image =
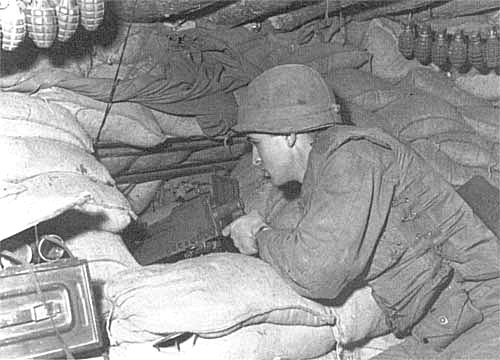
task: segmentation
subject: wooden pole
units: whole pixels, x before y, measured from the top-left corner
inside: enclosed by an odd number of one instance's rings
[[[209,20],[219,24],[233,26],[250,21],[253,19],[285,11],[289,9],[294,9],[311,5],[323,1],[320,0],[217,0],[106,0],[108,9],[121,20],[136,23],[145,23],[159,21],[163,20],[169,16],[178,17],[188,14],[199,14],[195,17],[205,17]]]
[[[274,1],[270,0],[240,0],[213,13],[206,16],[206,19],[220,25],[235,26],[261,19],[266,18],[272,15],[289,11],[299,8],[306,8],[312,5],[323,2],[325,0],[306,0],[302,1],[292,0],[278,0]]]
[[[450,18],[478,13],[495,9],[500,9],[500,0],[453,0],[442,5],[432,8],[432,17],[446,18]]]
[[[140,23],[148,23],[162,20],[172,15],[177,15],[197,11],[210,6],[225,6],[235,2],[230,0],[142,0],[106,0],[106,10],[110,11],[121,20],[129,22]]]
[[[384,16],[390,14],[394,14],[402,12],[409,11],[415,9],[419,9],[430,6],[435,3],[443,3],[443,0],[406,0],[392,4],[363,11],[359,13],[354,16],[353,20],[358,21],[363,21],[370,20],[374,18]]]
[[[337,12],[343,8],[360,4],[366,2],[362,0],[344,0],[340,1],[334,0],[322,0],[320,3],[278,15],[274,16],[269,19],[274,28],[278,31],[286,32],[291,31],[299,27],[312,20],[325,15],[325,13],[331,14]],[[384,2],[391,3],[389,2],[401,1],[399,0],[385,0]]]

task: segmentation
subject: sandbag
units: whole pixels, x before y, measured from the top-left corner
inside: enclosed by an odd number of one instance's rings
[[[406,95],[406,93],[397,88],[388,81],[380,78],[368,72],[354,69],[341,69],[329,73],[325,79],[336,95],[342,99],[344,104],[349,103],[353,103],[369,111],[376,111],[397,100]]]
[[[280,325],[303,325],[312,326],[331,325],[335,323],[335,318],[329,308],[300,296],[278,275],[272,267],[259,259],[239,254],[223,253],[209,255],[185,260],[172,264],[161,264],[146,266],[139,270],[121,272],[116,279],[106,284],[105,295],[114,305],[108,326],[111,343],[156,341],[168,334],[188,332],[199,334],[205,337],[217,337],[231,332],[243,326],[261,323],[271,323]]]
[[[347,120],[353,124],[360,127],[376,127],[380,128],[393,135],[393,127],[391,123],[386,119],[382,116],[374,112],[369,111],[353,102],[348,101],[343,104],[342,109],[342,115],[343,119]]]
[[[371,21],[365,36],[365,40],[367,45],[367,49],[373,56],[370,65],[374,75],[378,76],[385,79],[396,81],[405,76],[411,69],[422,66],[415,60],[408,60],[398,51],[398,35],[402,29],[400,25],[388,19],[377,18]]]
[[[120,22],[106,24],[114,34],[112,43],[105,42],[96,44],[94,61],[98,62],[118,64],[122,56],[123,65],[134,64],[149,57],[159,58],[164,52],[168,50],[168,43],[164,41],[168,30],[166,27],[155,24],[135,23],[131,25],[129,34],[127,34],[128,26]],[[126,38],[127,46],[123,49]]]
[[[228,360],[244,359],[249,360],[268,360],[277,359],[298,360],[315,359],[330,352],[336,344],[330,326],[311,327],[307,326],[287,326],[263,323],[244,327],[223,337],[208,339],[198,337],[192,335],[186,339],[175,341],[170,341],[168,346],[156,349],[150,344],[125,344],[109,348],[109,360],[122,360],[142,358],[172,360],[203,360],[207,359]]]
[[[455,80],[456,85],[461,89],[475,96],[488,100],[495,101],[500,100],[500,76],[493,72],[486,75],[475,73],[467,74],[457,77]]]
[[[32,177],[14,184],[7,182],[3,182],[5,190],[0,198],[0,215],[3,220],[3,225],[0,231],[0,239],[6,238],[37,224],[57,216],[71,209],[93,216],[94,221],[93,228],[114,232],[118,232],[124,229],[135,216],[132,212],[127,201],[119,191],[114,187],[92,180],[85,176],[67,172],[51,172]]]
[[[310,66],[322,74],[327,74],[332,71],[336,69],[343,68],[358,68],[369,61],[370,56],[368,52],[360,50],[352,49],[347,49],[343,51],[336,52],[328,56],[319,58],[309,62],[305,64]]]
[[[457,107],[478,106],[487,106],[491,105],[488,101],[472,95],[458,87],[457,85],[442,72],[438,72],[430,68],[425,68],[421,67],[410,70],[407,75],[399,82],[398,87],[402,91],[407,93],[417,89],[433,96],[441,99]]]
[[[498,144],[491,143],[485,140],[481,143],[477,142],[473,142],[466,138],[462,137],[456,138],[445,137],[437,135],[439,136],[431,136],[429,139],[434,143],[438,145],[439,149],[445,153],[454,161],[467,167],[480,167],[494,171],[499,171],[499,159],[500,153]],[[471,133],[472,137],[478,137],[472,134]]]
[[[464,124],[459,113],[456,108],[445,101],[439,98],[419,93],[421,94],[409,95],[398,100],[377,111],[376,114],[387,120],[390,124],[394,135],[401,140],[412,140],[418,138],[449,131],[472,131],[472,128]]]
[[[492,106],[471,106],[460,109],[460,113],[463,119],[463,122],[472,128],[476,132],[486,139],[495,142],[500,142],[500,108],[496,108]]]
[[[90,154],[86,152],[81,148],[59,141],[43,138],[34,138],[30,137],[24,138],[16,137],[0,136],[0,154],[4,154],[0,160],[1,171],[0,178],[7,181],[17,181],[50,172],[69,172],[84,175],[94,180],[109,184],[114,184],[114,180],[110,175],[105,167],[101,164]]]
[[[166,137],[151,110],[137,103],[122,102],[113,104],[108,115],[100,136],[99,140],[103,142],[116,142],[141,147],[152,147],[162,142]],[[96,139],[98,132],[103,120],[105,111],[107,104],[65,89],[53,87],[39,91],[39,96],[45,99],[51,104],[57,104],[69,110],[76,118],[76,119],[92,138]]]
[[[155,118],[163,133],[172,136],[180,137],[201,136],[205,136],[195,116],[187,117],[189,116],[180,116],[169,114],[159,111],[152,109],[152,112]]]
[[[85,151],[91,153],[93,150],[92,140],[70,112],[64,108],[56,104],[51,104],[36,96],[32,96],[23,93],[9,92],[0,92],[0,109],[2,109],[0,116],[0,135],[22,137],[39,137],[64,142],[81,148]]]
[[[416,139],[410,143],[411,147],[428,162],[431,167],[447,181],[454,186],[460,186],[466,183],[468,180],[477,175],[481,176],[488,180],[493,185],[500,188],[500,179],[497,172],[490,171],[486,169],[478,167],[466,167],[454,161],[443,151],[439,149],[439,145],[434,143],[429,139]]]
[[[344,347],[342,344],[338,343],[335,352],[328,353],[332,355],[331,360],[367,360],[372,358],[381,353],[392,346],[399,344],[405,340],[397,338],[392,334],[382,336],[378,337],[371,340],[366,343],[362,343],[358,346],[352,347]],[[321,358],[316,360],[325,360],[330,359],[325,357],[325,359]]]
[[[105,282],[114,278],[117,273],[126,269],[138,268],[140,266],[130,253],[124,243],[121,236],[114,233],[103,231],[90,230],[75,234],[69,238],[65,238],[65,244],[74,256],[88,261],[91,283],[93,290],[94,298],[96,301],[98,312],[102,317],[110,311],[110,304],[107,303],[103,295],[103,289]]]
[[[369,55],[366,51],[362,51],[350,46],[341,46],[334,43],[311,42],[307,44],[291,46],[281,46],[274,50],[270,55],[273,60],[274,65],[293,64],[304,64],[312,67],[322,74],[326,74],[333,69],[345,67],[355,68],[361,66],[369,60]]]
[[[382,310],[373,298],[371,288],[367,287],[363,287],[354,291],[342,305],[334,308],[334,312],[338,321],[333,328],[336,340],[342,344],[351,344],[390,333],[390,329],[386,323],[386,318]]]
[[[465,181],[462,184],[463,179],[454,185],[462,185],[475,175],[481,175],[493,185],[498,187],[500,176],[500,144],[497,142],[491,142],[478,135],[473,133],[455,132],[446,132],[427,137],[423,143],[416,141],[411,142],[412,146],[428,161],[437,161],[437,164],[430,164],[437,167],[439,172],[446,176],[446,169],[450,170],[454,174],[456,179],[465,177]],[[455,164],[452,166],[438,166],[444,162],[449,162]],[[430,145],[429,149],[423,149],[424,144]]]

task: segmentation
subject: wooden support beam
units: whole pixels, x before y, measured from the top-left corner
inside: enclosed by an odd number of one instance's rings
[[[312,5],[323,2],[325,0],[305,0],[301,1],[295,0],[281,0],[277,1],[265,0],[241,0],[216,11],[205,18],[219,25],[235,26],[254,21],[254,20],[266,18],[272,15],[289,11],[299,8],[306,8]]]
[[[395,3],[363,11],[355,15],[353,20],[358,21],[363,21],[370,20],[377,17],[381,17],[390,14],[395,14],[416,9],[420,9],[431,6],[436,3],[443,3],[443,0],[406,0]]]
[[[129,22],[140,23],[148,23],[162,20],[172,15],[177,15],[201,10],[201,9],[213,6],[216,7],[228,5],[238,0],[106,0],[106,10],[110,11],[121,20]]]
[[[144,23],[160,21],[171,16],[175,18],[182,18],[183,15],[188,14],[195,18],[199,17],[203,17],[218,24],[234,26],[259,18],[286,11],[289,9],[295,9],[308,6],[324,0],[281,0],[277,1],[269,0],[106,0],[108,9],[121,20],[136,23]]]
[[[432,8],[431,15],[432,13],[432,17],[449,18],[473,14],[496,9],[500,9],[500,0],[453,0],[442,5]],[[423,13],[422,16],[425,17]],[[417,19],[419,18],[417,15]]]
[[[329,5],[328,10],[326,7],[326,1],[322,1],[321,3],[282,14],[274,16],[269,19],[274,28],[278,31],[285,32],[291,31],[316,18],[327,13],[338,11],[341,7],[338,5],[331,4],[332,6]]]
[[[271,17],[269,19],[271,23],[276,30],[286,32],[291,31],[305,24],[314,19],[318,18],[326,13],[330,14],[335,13],[344,8],[361,4],[367,2],[362,0],[322,0],[320,3]],[[385,0],[384,3],[391,3],[401,0]]]

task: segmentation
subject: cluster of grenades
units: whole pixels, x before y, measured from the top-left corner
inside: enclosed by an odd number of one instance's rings
[[[484,74],[490,71],[499,71],[500,65],[500,40],[496,27],[490,28],[488,35],[484,40],[479,32],[474,33],[469,36],[465,36],[461,30],[452,35],[447,34],[446,30],[432,32],[430,25],[426,24],[420,24],[417,28],[412,22],[404,25],[403,29],[399,36],[398,43],[399,50],[405,58],[410,59],[414,58],[424,65],[433,63],[444,71],[466,72],[472,67]]]
[[[104,0],[9,0],[5,1],[0,0],[0,21],[2,37],[2,49],[8,51],[15,50],[24,39],[26,32],[33,41],[35,45],[41,48],[49,48],[56,40],[64,42],[69,40],[77,30],[79,23],[87,30],[92,31],[96,30],[103,21],[104,17]]]

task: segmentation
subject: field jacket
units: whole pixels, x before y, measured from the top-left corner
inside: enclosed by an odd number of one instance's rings
[[[318,299],[334,299],[354,281],[367,283],[372,289],[374,298],[385,314],[387,324],[394,333],[404,335],[411,332],[424,342],[429,342],[437,349],[443,349],[460,334],[483,319],[482,308],[498,303],[498,287],[478,290],[482,285],[499,278],[499,240],[473,213],[471,209],[445,180],[408,146],[379,129],[337,126],[320,135],[313,145],[297,205],[280,214],[284,224],[293,218],[293,226],[275,227],[258,233],[259,256],[273,266],[303,296]],[[481,299],[488,296],[490,301],[483,304]]]

